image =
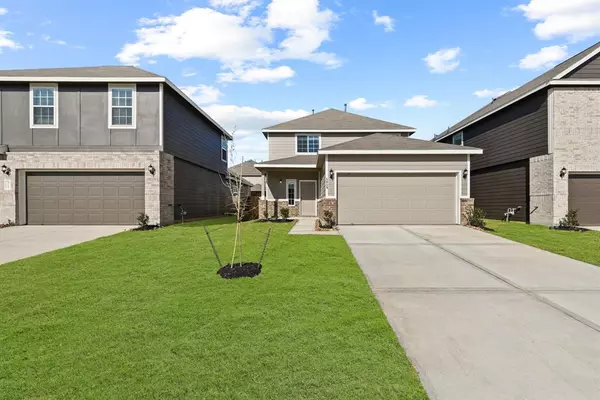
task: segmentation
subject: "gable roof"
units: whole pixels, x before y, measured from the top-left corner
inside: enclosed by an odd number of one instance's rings
[[[260,176],[263,174],[253,166],[257,163],[253,160],[249,160],[242,163],[233,166],[228,170],[237,175],[242,175],[243,177],[248,176]]]
[[[432,139],[434,141],[440,140],[468,126],[475,122],[500,110],[511,104],[536,92],[551,84],[553,80],[563,78],[590,58],[596,56],[600,51],[600,42],[598,42],[541,75],[519,87],[502,95],[449,128]]]
[[[426,140],[415,139],[405,137],[399,134],[389,134],[377,133],[350,141],[342,143],[319,150],[319,154],[423,154],[437,154],[441,153],[458,154],[481,154],[483,150],[472,147],[433,142]]]
[[[192,106],[225,136],[231,140],[232,136],[189,97],[171,81],[165,77],[133,66],[94,66],[90,67],[55,68],[37,69],[7,70],[0,70],[0,82],[44,82],[48,83],[69,82],[81,82],[85,83],[90,82],[115,83],[165,83]]]
[[[405,132],[414,133],[416,129],[408,126],[380,120],[334,109],[329,109],[324,111],[279,124],[263,129],[263,133],[276,132],[346,132]]]

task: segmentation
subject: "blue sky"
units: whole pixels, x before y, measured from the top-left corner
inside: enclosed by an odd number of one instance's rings
[[[0,61],[2,69],[121,64],[133,64],[166,76],[181,87],[228,130],[235,130],[237,157],[265,159],[267,145],[260,128],[330,107],[341,108],[348,102],[350,111],[416,127],[415,137],[429,139],[507,90],[516,88],[559,62],[593,44],[600,35],[600,0],[506,0],[480,1],[302,0],[144,0],[88,2],[63,0],[53,2],[0,0]]]

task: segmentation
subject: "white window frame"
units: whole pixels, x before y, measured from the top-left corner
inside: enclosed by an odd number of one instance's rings
[[[229,151],[228,140],[223,134],[221,137],[221,143],[220,147],[221,159],[223,162],[228,162]],[[226,156],[227,157],[223,158],[223,150],[227,151],[226,152]]]
[[[295,206],[298,204],[296,204],[298,200],[298,192],[297,183],[295,179],[286,179],[286,184],[285,188],[286,192],[286,198],[288,202],[288,206]],[[290,200],[293,200],[293,204],[290,204],[289,191],[288,193],[290,183],[292,183],[294,188],[294,198]]]
[[[452,136],[452,144],[457,145],[464,146],[464,132],[462,131]],[[456,137],[460,137],[460,144],[454,143],[454,138]]]
[[[59,125],[58,117],[59,117],[58,109],[59,105],[59,98],[58,83],[44,83],[42,84],[30,84],[30,105],[29,109],[30,117],[30,129],[49,128],[56,129]],[[42,125],[34,124],[34,108],[33,95],[34,89],[54,89],[54,124],[50,125]]]
[[[137,117],[137,84],[108,84],[108,129],[136,129]],[[113,125],[112,120],[112,112],[113,108],[112,103],[112,89],[132,89],[132,125]]]
[[[306,155],[317,154],[321,147],[321,134],[319,133],[296,133],[294,138],[295,142],[295,154],[300,155]],[[318,137],[318,148],[316,152],[299,152],[298,149],[298,137],[300,136],[305,136],[309,137],[314,136]]]

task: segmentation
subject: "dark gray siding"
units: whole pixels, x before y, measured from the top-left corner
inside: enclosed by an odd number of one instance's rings
[[[515,216],[512,220],[521,221],[528,221],[529,210],[528,209],[528,200],[529,196],[528,189],[528,160],[523,160],[518,162],[501,165],[471,172],[471,197],[475,199],[475,206],[484,210],[487,218],[496,219],[502,219],[507,209],[521,206],[522,208]]]
[[[483,154],[471,156],[471,166],[473,170],[530,158],[548,153],[548,124],[547,91],[543,90],[500,111],[464,129],[464,145],[483,148]],[[452,143],[452,136],[442,139],[442,142]]]
[[[595,57],[590,60],[565,77],[564,79],[600,79],[600,57]]]
[[[222,216],[226,211],[229,204],[231,204],[228,190],[223,183],[226,180],[218,173],[178,158],[175,158],[174,168],[175,166],[175,220],[181,220],[180,204],[187,213],[185,219],[190,219],[217,216]]]
[[[108,129],[108,84],[59,84],[58,103],[58,129],[38,128],[30,129],[30,111],[29,84],[24,84],[0,84],[0,144],[7,144],[12,151],[53,150],[67,151],[72,150],[78,151],[83,148],[100,150],[113,148],[142,149],[158,149],[159,141],[159,114],[160,100],[158,84],[137,84],[137,116],[136,129]]]
[[[227,163],[221,160],[221,132],[215,127],[195,109],[170,88],[165,85],[164,92],[164,151],[186,161],[220,173],[225,173],[227,169]]]

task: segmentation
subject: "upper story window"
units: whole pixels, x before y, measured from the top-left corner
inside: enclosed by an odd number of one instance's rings
[[[122,86],[117,86],[109,85],[109,100],[110,104],[109,121],[109,128],[135,128],[136,122],[136,89],[134,85]]]
[[[452,144],[457,145],[463,146],[464,144],[463,136],[463,132],[460,132],[452,137]]]
[[[320,139],[320,135],[296,135],[296,153],[317,153],[319,149]]]
[[[228,140],[225,136],[221,136],[221,157],[222,161],[227,162],[228,158]]]
[[[32,85],[30,88],[30,101],[31,105],[30,116],[30,122],[31,128],[58,128],[58,91],[56,85],[45,85]]]

